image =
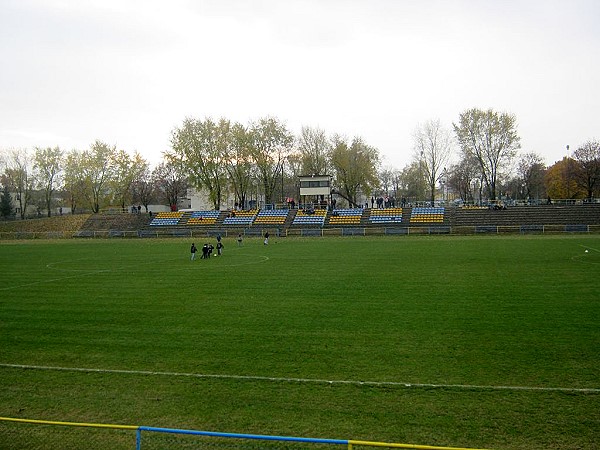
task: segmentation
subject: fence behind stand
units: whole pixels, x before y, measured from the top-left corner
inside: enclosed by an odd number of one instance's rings
[[[487,225],[453,226],[374,227],[306,228],[299,227],[289,228],[268,228],[272,235],[283,236],[350,236],[401,235],[446,234],[460,235],[497,234],[574,234],[600,233],[600,225],[573,224],[567,225]],[[89,230],[71,231],[17,232],[0,232],[0,240],[68,239],[73,238],[123,239],[132,238],[170,238],[175,237],[184,238],[221,236],[226,237],[236,236],[239,232],[246,236],[261,236],[267,228],[232,228],[228,229],[218,228],[193,229],[187,228],[171,229],[167,228],[159,230],[155,229],[150,230],[146,229],[135,231],[122,231],[116,230],[94,231]]]

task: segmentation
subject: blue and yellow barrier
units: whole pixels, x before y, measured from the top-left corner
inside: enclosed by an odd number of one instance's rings
[[[143,433],[158,433],[176,435],[193,435],[207,437],[247,440],[277,441],[290,443],[294,442],[298,443],[340,445],[345,446],[348,450],[352,450],[355,446],[368,447],[414,449],[423,450],[484,450],[482,449],[434,446],[411,444],[391,443],[368,441],[341,439],[329,439],[282,436],[246,434],[204,431],[143,426],[74,422],[55,421],[0,417],[0,422],[26,423],[31,424],[91,428],[97,428],[136,431],[136,450],[143,450]]]

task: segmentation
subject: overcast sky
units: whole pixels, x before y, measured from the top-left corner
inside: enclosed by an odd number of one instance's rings
[[[151,0],[0,0],[0,149],[58,145],[65,150],[87,149],[96,138],[130,152],[137,150],[155,165],[169,146],[170,132],[186,118],[224,117],[245,124],[266,116],[278,117],[296,136],[302,126],[319,127],[327,132],[360,137],[380,151],[386,166],[402,169],[413,156],[413,133],[418,124],[437,118],[449,130],[464,110],[475,107],[516,114],[523,152],[537,152],[550,164],[566,156],[566,144],[573,149],[600,134],[600,0],[533,1],[331,0],[211,0],[207,1]]]

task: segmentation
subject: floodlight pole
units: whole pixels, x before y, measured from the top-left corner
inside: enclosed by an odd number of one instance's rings
[[[281,168],[281,196],[282,208],[284,204],[285,206],[284,197],[284,159],[282,159]]]

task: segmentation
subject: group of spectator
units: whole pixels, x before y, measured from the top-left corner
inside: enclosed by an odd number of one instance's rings
[[[396,200],[393,196],[389,196],[380,196],[376,198],[373,195],[371,198],[371,208],[375,208],[375,206],[380,209],[394,207],[396,207]],[[401,205],[403,208],[406,204],[406,199],[403,197],[401,200]],[[368,209],[368,201],[366,206]]]

